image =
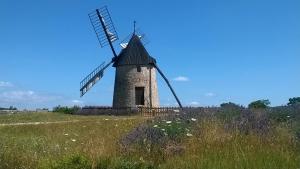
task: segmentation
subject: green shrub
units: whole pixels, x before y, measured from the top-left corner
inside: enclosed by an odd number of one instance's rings
[[[57,106],[53,108],[53,112],[68,114],[73,114],[79,110],[80,110],[80,107],[79,106],[67,107],[68,106],[64,107],[59,105],[60,106]]]
[[[291,105],[300,104],[300,97],[293,97],[295,98],[290,98],[288,104],[286,105]]]
[[[217,116],[218,117],[225,120],[231,120],[241,115],[241,114],[244,109],[245,108],[241,106],[231,102],[227,102],[229,103],[223,103],[219,106],[221,107],[220,111],[216,114]]]
[[[85,157],[81,155],[77,154],[75,155],[69,156],[59,161],[54,163],[50,168],[55,169],[92,169],[92,165],[90,161]]]
[[[248,106],[248,108],[255,109],[263,109],[267,108],[270,104],[270,101],[268,100],[259,100],[251,102]]]

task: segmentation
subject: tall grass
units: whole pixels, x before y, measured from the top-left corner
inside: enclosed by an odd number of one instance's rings
[[[87,117],[64,115],[62,117],[71,121],[75,119],[80,121],[68,123],[46,124],[18,126],[0,126],[0,169],[33,168],[39,168],[43,169],[50,168],[70,168],[119,169],[123,168],[134,169],[167,169],[171,168],[178,169],[282,169],[300,169],[300,146],[299,141],[289,120],[281,123],[272,122],[261,112],[255,113],[242,109],[228,115],[222,111],[218,112],[213,108],[211,112],[202,111],[185,113],[169,117],[146,120],[140,117],[118,117],[96,116]],[[33,114],[31,119],[27,116],[28,121],[34,121],[42,119],[42,115]],[[61,114],[53,115],[45,115],[50,121],[60,118]],[[25,122],[23,116],[15,116],[11,121]]]
[[[195,169],[193,168],[202,169],[212,168],[215,169],[231,169],[235,168],[240,169],[298,169],[300,166],[300,153],[296,151],[297,143],[294,137],[289,133],[287,129],[277,127],[269,133],[263,136],[255,133],[244,134],[236,130],[228,132],[229,131],[224,130],[224,122],[218,119],[210,119],[206,120],[201,120],[197,126],[194,137],[188,138],[184,143],[186,150],[184,154],[167,160],[166,163],[161,166],[161,168],[172,168],[177,169],[186,168]]]

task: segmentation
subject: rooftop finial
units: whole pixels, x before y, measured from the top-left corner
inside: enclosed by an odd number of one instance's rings
[[[134,35],[136,31],[136,21],[134,21]]]

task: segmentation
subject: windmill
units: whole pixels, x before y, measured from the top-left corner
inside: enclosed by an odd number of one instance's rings
[[[89,17],[101,47],[110,46],[113,56],[111,60],[105,65],[105,61],[96,68],[80,82],[80,95],[81,97],[91,89],[103,76],[106,69],[112,64],[116,69],[113,102],[113,108],[132,107],[140,106],[151,107],[158,107],[159,105],[158,93],[156,77],[156,70],[158,71],[170,89],[181,109],[182,105],[171,85],[166,77],[158,66],[155,59],[151,57],[145,48],[143,42],[144,34],[138,35],[134,25],[134,31],[130,36],[129,41],[122,41],[120,44],[122,48],[121,53],[117,54],[112,43],[119,39],[111,18],[108,10],[106,6],[103,7],[98,9],[89,14]]]

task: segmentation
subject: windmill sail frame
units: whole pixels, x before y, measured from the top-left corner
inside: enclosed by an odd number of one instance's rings
[[[88,14],[90,21],[97,36],[99,43],[101,47],[104,47],[115,41],[119,39],[118,36],[117,32],[115,28],[109,12],[106,6],[105,5],[104,7],[97,9],[91,13]]]

